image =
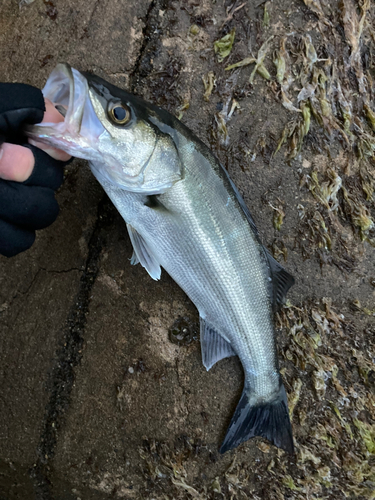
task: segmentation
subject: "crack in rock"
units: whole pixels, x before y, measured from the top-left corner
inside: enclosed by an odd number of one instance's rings
[[[50,398],[46,408],[40,441],[37,450],[37,458],[36,463],[30,472],[31,476],[34,480],[34,485],[37,498],[41,500],[52,500],[51,483],[49,479],[49,464],[54,455],[57,442],[58,431],[64,423],[64,414],[69,407],[71,393],[75,377],[74,370],[81,360],[86,318],[89,308],[91,292],[99,271],[102,250],[104,243],[104,230],[112,221],[113,208],[108,198],[104,196],[98,206],[98,214],[96,223],[88,245],[89,249],[87,260],[80,280],[79,289],[67,319],[63,336],[62,344],[56,353],[55,364],[50,377]]]

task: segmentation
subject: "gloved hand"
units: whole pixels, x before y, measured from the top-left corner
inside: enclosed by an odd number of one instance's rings
[[[47,150],[48,154],[37,147],[28,143],[22,132],[22,128],[25,123],[33,124],[45,121],[60,121],[64,118],[56,111],[51,103],[47,103],[47,107],[54,108],[46,111],[45,102],[41,91],[34,87],[23,84],[0,83],[0,254],[10,257],[28,249],[33,243],[35,239],[35,230],[44,228],[51,224],[56,218],[59,210],[54,193],[63,181],[63,166],[68,162],[55,160],[51,155],[62,160],[68,160],[69,156],[57,150],[49,150],[47,146],[37,145]]]

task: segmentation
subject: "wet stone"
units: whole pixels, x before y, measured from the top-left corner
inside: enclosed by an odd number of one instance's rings
[[[169,338],[171,342],[180,346],[187,345],[194,341],[198,340],[198,329],[197,324],[193,322],[190,318],[186,317],[181,317],[183,318],[178,318],[170,328],[169,331]]]

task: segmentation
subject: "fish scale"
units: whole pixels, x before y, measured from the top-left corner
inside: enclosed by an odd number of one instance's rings
[[[186,127],[169,113],[126,92],[93,75],[78,72],[67,65],[59,65],[50,76],[44,89],[45,96],[55,104],[66,109],[65,121],[60,125],[30,126],[27,133],[34,138],[90,161],[90,168],[125,220],[134,249],[132,264],[140,262],[153,279],[159,279],[163,267],[192,300],[200,313],[202,359],[207,370],[224,357],[238,355],[244,370],[245,379],[243,392],[220,450],[224,452],[237,446],[253,436],[262,436],[289,452],[293,452],[293,440],[285,390],[279,373],[272,313],[281,303],[294,280],[273,258],[261,243],[255,224],[243,200],[226,172],[207,147]],[[126,117],[125,123],[119,124],[116,116]],[[118,106],[119,113],[111,113]]]

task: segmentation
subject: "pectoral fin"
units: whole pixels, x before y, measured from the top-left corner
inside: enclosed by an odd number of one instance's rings
[[[131,259],[131,264],[136,265],[134,264],[140,263],[147,271],[151,277],[155,280],[159,280],[161,275],[161,268],[159,263],[148,247],[142,236],[129,224],[127,224],[128,231],[133,247],[134,251],[133,255]]]
[[[227,357],[235,356],[236,354],[230,344],[218,333],[202,318],[200,318],[200,336],[202,357],[202,361],[207,371],[218,361]]]

